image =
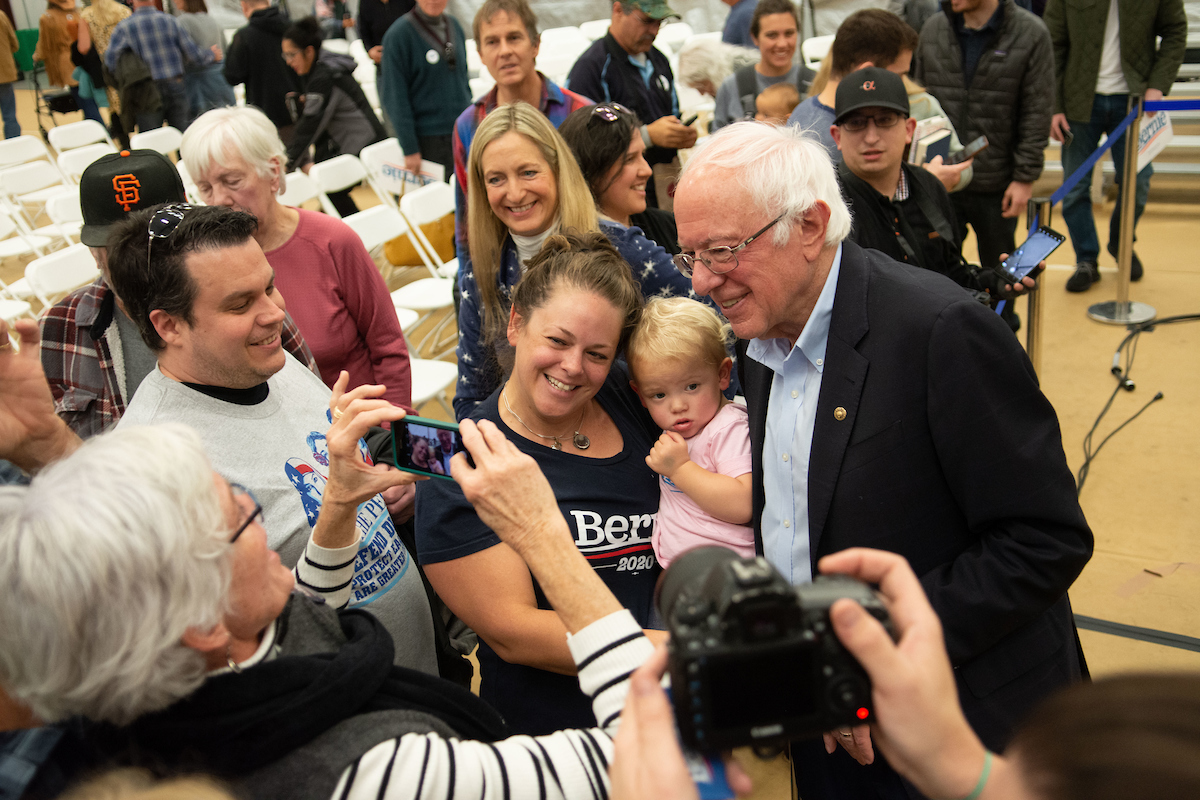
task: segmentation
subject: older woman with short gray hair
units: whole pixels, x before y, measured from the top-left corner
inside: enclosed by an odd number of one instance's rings
[[[408,351],[387,286],[358,235],[341,220],[318,212],[283,205],[277,197],[285,188],[288,153],[269,118],[256,108],[217,108],[198,117],[184,134],[180,153],[205,203],[245,210],[259,219],[255,238],[275,272],[276,285],[287,302],[287,308],[313,352],[323,381],[332,387],[342,369],[350,373],[350,385],[381,384],[387,387],[386,397],[394,404],[411,411],[411,377]]]

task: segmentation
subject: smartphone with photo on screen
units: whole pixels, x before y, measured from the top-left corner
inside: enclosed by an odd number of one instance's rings
[[[464,450],[458,424],[411,416],[392,423],[392,441],[396,468],[407,472],[452,480],[450,465],[452,457],[457,453]]]
[[[1019,282],[1036,268],[1038,264],[1058,248],[1065,240],[1065,236],[1046,226],[1041,226],[1028,237],[999,267],[999,272],[1010,283],[1014,284]]]

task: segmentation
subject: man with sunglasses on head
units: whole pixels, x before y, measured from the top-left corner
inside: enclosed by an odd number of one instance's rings
[[[902,78],[891,71],[876,67],[866,67],[850,74],[839,83],[836,95],[836,116],[830,132],[842,155],[836,174],[852,213],[851,239],[860,246],[882,251],[897,261],[941,273],[976,295],[983,302],[991,305],[1001,300],[1012,301],[1020,291],[1035,286],[1032,277],[1014,287],[992,270],[982,270],[964,260],[961,251],[961,240],[948,193],[934,174],[906,162],[905,152],[912,139],[916,121],[909,116],[909,100]]]
[[[156,356],[142,340],[119,297],[111,289],[106,244],[111,227],[131,214],[167,202],[186,203],[186,195],[178,170],[166,156],[152,150],[134,150],[104,156],[85,169],[79,184],[83,223],[80,240],[89,247],[101,275],[92,283],[71,293],[41,316],[41,360],[54,398],[56,412],[80,438],[88,438],[116,424],[144,377],[155,369]],[[282,347],[316,374],[315,359],[290,316],[285,316],[282,329]],[[283,309],[282,296],[275,296]]]
[[[1091,555],[1093,539],[1078,503],[1054,410],[1040,391],[1029,359],[1000,318],[942,275],[897,261],[850,239],[851,219],[826,150],[815,137],[798,129],[739,121],[701,142],[684,167],[674,203],[681,251],[674,259],[696,291],[713,299],[738,336],[738,361],[751,431],[755,548],[795,584],[810,582],[818,558],[856,545],[891,550],[909,559],[941,621],[965,714],[988,748],[1002,751],[1019,719],[1040,699],[1085,674],[1066,592]],[[829,732],[824,741],[792,745],[799,794],[804,800],[910,798],[909,789],[876,752],[866,725]],[[881,132],[903,140],[903,114],[876,89],[871,102],[856,109],[875,118],[862,129],[878,137],[875,124],[889,112],[900,118]]]
[[[386,386],[349,387],[345,371],[332,390],[280,346],[284,313],[276,299],[274,272],[253,236],[258,224],[254,215],[224,207],[174,204],[136,213],[116,226],[108,239],[112,283],[157,362],[130,402],[119,426],[182,422],[199,431],[214,468],[231,481],[248,487],[262,504],[269,543],[288,567],[317,558],[320,580],[304,579],[315,592],[330,593],[346,589],[333,568],[354,564],[349,607],[371,610],[396,641],[396,664],[434,674],[439,672],[433,617],[422,578],[389,513],[381,493],[357,507],[357,525],[350,535],[323,536],[319,521],[332,498],[325,432],[345,409],[382,398]],[[370,471],[385,471],[382,465],[371,466],[365,443],[360,445]]]
[[[641,128],[647,162],[652,166],[671,164],[677,157],[677,151],[694,145],[698,136],[695,129],[682,124],[673,74],[666,55],[652,45],[663,20],[670,17],[679,17],[664,0],[614,0],[609,31],[582,53],[570,70],[567,85],[572,91],[591,98],[598,103],[615,101],[632,109],[645,124]],[[670,198],[656,196],[655,180],[647,182],[647,204],[652,207],[669,208]]]

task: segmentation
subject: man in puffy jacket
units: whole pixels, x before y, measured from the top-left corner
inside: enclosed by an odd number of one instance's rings
[[[951,197],[961,237],[965,237],[968,222],[976,233],[981,265],[989,270],[998,266],[1000,254],[1014,252],[1016,223],[1032,194],[1033,184],[1042,172],[1053,101],[1053,55],[1049,35],[1042,21],[1010,0],[947,0],[922,29],[913,65],[914,78],[936,97],[965,144],[986,135],[990,146],[975,156],[972,183]]]

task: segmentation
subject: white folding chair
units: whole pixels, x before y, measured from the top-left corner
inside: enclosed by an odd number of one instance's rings
[[[458,258],[452,258],[448,261],[443,261],[421,227],[455,213],[455,200],[454,191],[449,184],[438,182],[409,190],[400,198],[400,210],[408,224],[411,236],[415,240],[414,247],[434,277],[456,278],[458,270]]]
[[[0,193],[5,196],[32,227],[36,225],[38,219],[44,211],[45,201],[68,185],[58,167],[46,161],[34,161],[0,171]]]
[[[693,29],[687,22],[677,22],[664,25],[660,28],[654,44],[661,50],[670,54],[677,53],[688,39],[693,36]]]
[[[48,134],[49,142],[56,154],[60,155],[65,151],[78,148],[93,143],[105,142],[111,146],[115,145],[102,123],[87,119],[51,128]]]
[[[342,154],[331,159],[314,164],[309,172],[310,176],[326,194],[350,189],[361,183],[366,183],[376,194],[382,203],[388,203],[384,192],[377,188],[365,167],[356,156],[349,154]],[[324,211],[333,216],[340,217],[332,203],[326,197],[322,204]]]
[[[356,39],[350,42],[349,49],[349,55],[359,64],[368,64],[373,67],[374,63],[371,59],[361,39]]]
[[[184,162],[180,159],[175,165],[182,181],[188,202],[194,205],[205,205],[198,189]]]
[[[31,254],[37,256],[42,256],[45,250],[51,247],[53,240],[47,236],[34,234],[24,229],[19,223],[18,219],[5,210],[0,208],[0,259]],[[18,296],[27,296],[31,294],[22,289]],[[14,287],[20,282],[14,282]]]
[[[322,41],[321,46],[324,51],[345,55],[350,55],[350,42],[344,39],[330,38]]]
[[[801,53],[805,66],[815,69],[830,51],[835,35],[810,36],[801,43]]]
[[[468,79],[469,88],[473,101],[477,101],[489,92],[495,85],[495,81],[491,74],[485,70],[477,77]]]
[[[368,60],[368,63],[359,63],[352,74],[352,77],[360,84],[377,82],[378,72],[376,66],[373,61]]]
[[[368,252],[374,257],[387,241],[407,232],[408,226],[397,210],[388,205],[378,205],[344,217],[343,221],[359,236]]]
[[[33,317],[31,304],[20,300],[0,298],[0,319],[2,319],[11,326],[14,321],[22,317]],[[14,335],[9,340],[14,342],[19,338]]]
[[[476,42],[472,39],[465,40],[465,47],[467,55],[467,64],[468,78],[474,78],[479,76],[484,69],[484,66],[481,59]]]
[[[83,172],[93,163],[106,155],[117,152],[116,148],[106,143],[96,143],[63,152],[58,158],[58,168],[71,182],[78,183]]]
[[[0,168],[4,168],[38,160],[52,161],[52,157],[48,149],[40,138],[28,134],[0,141]]]
[[[611,22],[609,17],[604,19],[593,20],[582,23],[578,26],[580,31],[583,36],[592,41],[602,38],[606,35]]]
[[[415,358],[410,358],[411,390],[411,401],[414,409],[420,412],[421,407],[436,398],[451,419],[455,416],[446,390],[457,382],[457,365],[446,361]]]
[[[376,82],[370,82],[359,85],[364,95],[373,111],[379,116],[381,111],[381,103]]]
[[[284,181],[284,190],[276,199],[284,205],[298,207],[311,200],[319,201],[323,209],[329,206],[330,202],[327,196],[313,178],[301,171],[295,171],[286,175]]]
[[[71,246],[80,234],[83,222],[79,189],[77,186],[65,189],[49,198],[46,203],[46,212],[51,220],[51,224],[35,229],[32,234],[49,237],[52,241],[57,240],[63,246]]]
[[[95,280],[99,273],[98,269],[88,247],[81,243],[31,261],[26,267],[25,275],[33,292],[44,307],[48,308],[64,295]]]
[[[552,51],[576,56],[591,45],[592,40],[585,36],[577,26],[566,26],[543,30],[540,35],[540,47]]]
[[[393,304],[397,309],[407,309],[421,313],[419,319],[413,326],[413,330],[430,320],[437,313],[445,311],[441,319],[415,344],[410,343],[410,353],[417,356],[428,354],[431,358],[440,359],[454,352],[457,341],[457,328],[455,316],[452,312],[453,306],[453,278],[422,278],[406,284],[391,293]],[[447,336],[447,328],[451,329]]]
[[[178,151],[182,140],[182,132],[171,126],[163,127],[133,134],[130,138],[131,149],[147,149],[154,150],[164,155],[169,155]]]

